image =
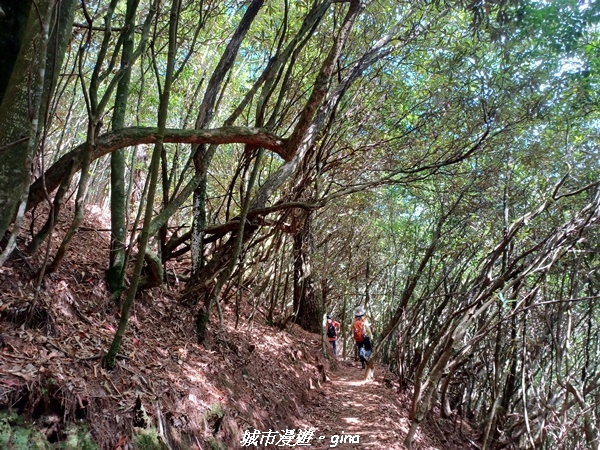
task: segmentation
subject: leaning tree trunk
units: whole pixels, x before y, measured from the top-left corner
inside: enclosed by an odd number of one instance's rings
[[[263,4],[265,0],[253,0],[246,10],[234,34],[228,44],[209,80],[206,91],[199,109],[198,115],[195,125],[195,129],[201,129],[209,125],[217,107],[218,95],[228,74],[232,68],[241,45],[246,35]],[[197,275],[204,265],[204,261],[202,241],[206,224],[206,196],[208,172],[212,158],[216,150],[216,146],[199,145],[192,149],[195,168],[200,177],[198,185],[194,191],[193,204],[193,219],[191,243],[192,261],[192,274]]]
[[[34,141],[37,128],[33,122],[37,123],[37,117],[31,117],[28,111],[31,93],[39,100],[33,107],[38,107],[40,96],[35,94],[34,87],[39,85],[39,70],[31,70],[36,64],[36,44],[40,45],[43,32],[33,6],[27,9],[15,10],[13,14],[19,13],[22,17],[15,17],[13,20],[26,23],[19,51],[13,64],[13,68],[10,78],[6,84],[2,101],[0,105],[0,122],[2,126],[0,133],[0,149],[2,157],[0,159],[0,240],[13,220],[24,191],[28,188],[30,177],[29,169],[35,148],[29,145]],[[39,9],[45,13],[47,2],[42,2]],[[35,76],[34,81],[28,76],[31,71]]]
[[[319,135],[337,104],[350,85],[377,58],[361,60],[350,70],[350,74],[331,93],[332,85],[331,81],[334,71],[355,19],[361,11],[361,3],[357,0],[351,0],[346,16],[330,50],[322,65],[314,83],[313,90],[302,111],[293,132],[285,142],[284,163],[262,183],[250,205],[250,210],[260,209],[265,207],[275,192],[298,168],[313,149]],[[187,286],[183,300],[191,303],[206,302],[214,286],[216,277],[226,268],[233,253],[234,240],[230,239],[217,250],[203,267],[194,274]],[[259,227],[250,224],[244,228],[242,243],[247,242]]]
[[[258,151],[251,175],[247,185],[246,194],[241,211],[238,229],[233,241],[232,253],[230,256],[228,265],[219,275],[210,293],[206,298],[203,306],[197,314],[196,323],[196,331],[198,343],[203,343],[205,339],[207,327],[212,307],[218,300],[219,295],[222,288],[226,282],[231,276],[237,263],[242,247],[244,240],[244,229],[250,203],[252,189],[257,179],[261,160],[264,151],[261,147]]]
[[[27,25],[27,21],[32,4],[32,0],[22,0],[18,2],[11,0],[0,0],[0,8],[3,12],[0,15],[0,66],[2,69],[0,72],[0,102],[2,102],[4,95],[10,84],[13,70],[18,60],[20,50],[22,49],[23,44],[27,45],[26,38],[30,37],[25,32]]]
[[[306,330],[319,333],[321,328],[321,308],[314,290],[310,256],[312,235],[311,230],[311,215],[308,211],[301,220],[301,224],[293,239],[294,271],[293,304],[296,315],[296,323]]]

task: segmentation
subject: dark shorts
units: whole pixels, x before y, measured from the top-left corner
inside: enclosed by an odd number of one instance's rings
[[[368,360],[370,356],[372,351],[372,347],[370,339],[367,335],[362,342],[358,343],[358,341],[356,344],[358,348],[359,352],[359,356],[360,360],[364,362],[364,361]]]

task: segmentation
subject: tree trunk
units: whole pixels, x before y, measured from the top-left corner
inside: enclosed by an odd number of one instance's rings
[[[252,188],[256,181],[260,167],[260,164],[264,149],[260,148],[258,152],[252,173],[247,185],[246,196],[244,200],[237,232],[233,239],[232,252],[227,267],[221,272],[213,286],[211,292],[205,299],[204,304],[197,315],[196,322],[196,331],[198,343],[203,343],[206,336],[206,331],[212,307],[217,301],[221,290],[226,281],[230,278],[234,270],[244,242],[244,231],[246,219],[249,208]]]
[[[110,289],[118,298],[123,288],[125,255],[126,223],[125,161],[125,149],[119,149],[111,153],[111,195],[110,199],[111,205],[111,236],[109,266],[107,274],[107,281]],[[135,15],[138,1],[132,0],[127,0],[126,20],[121,63],[121,68],[124,72],[123,76],[119,81],[116,92],[115,105],[112,121],[112,130],[118,130],[125,127],[125,117],[128,99],[131,74],[131,68],[134,50]]]
[[[6,9],[12,15],[5,20],[12,22],[18,35],[11,37],[5,37],[4,26],[0,34],[0,45],[6,45],[8,40],[17,39],[13,43],[19,49],[14,48],[2,56],[9,59],[3,78],[0,81],[4,86],[0,86],[0,95],[2,99],[0,106],[0,121],[3,125],[0,135],[0,150],[2,154],[0,161],[0,237],[4,236],[8,227],[13,220],[22,195],[28,191],[30,180],[30,165],[37,148],[37,140],[46,112],[47,100],[50,96],[51,87],[57,75],[70,34],[74,2],[70,0],[57,3],[60,7],[58,20],[47,20],[56,14],[53,1],[46,0],[36,3],[36,8],[32,7],[32,2],[24,2]],[[56,27],[48,28],[52,23],[57,23]]]
[[[32,2],[31,0],[22,0],[17,2],[9,0],[0,0],[0,6],[4,14],[0,19],[0,66],[2,69],[0,72],[0,104],[10,84],[11,77],[14,67],[17,62],[20,52],[27,37],[26,32],[27,22]]]
[[[294,294],[293,298],[294,310],[296,314],[295,322],[305,329],[312,332],[319,333],[321,330],[321,320],[322,312],[314,289],[310,255],[312,234],[311,231],[311,214],[309,212],[302,214],[306,217],[301,217],[298,232],[294,235],[293,242],[294,266]]]
[[[170,14],[169,35],[169,45],[167,67],[163,91],[160,100],[158,116],[158,137],[152,155],[150,167],[150,178],[143,225],[138,247],[138,252],[130,287],[122,307],[121,316],[118,327],[109,350],[104,361],[104,366],[109,369],[113,369],[116,364],[116,358],[128,321],[131,309],[133,305],[146,255],[146,251],[150,235],[150,227],[152,220],[153,208],[160,163],[163,141],[163,137],[166,126],[171,87],[173,78],[176,51],[177,31],[181,0],[173,0]]]
[[[265,0],[253,0],[246,10],[235,32],[220,59],[208,83],[206,91],[201,104],[195,126],[197,130],[209,125],[216,110],[217,98],[226,77],[234,63],[240,47],[243,40]],[[203,248],[202,243],[204,231],[206,225],[206,196],[208,173],[209,166],[216,150],[216,146],[199,145],[193,148],[195,169],[200,177],[199,183],[194,191],[193,206],[193,219],[191,243],[192,263],[192,274],[196,275],[202,268],[204,264]]]

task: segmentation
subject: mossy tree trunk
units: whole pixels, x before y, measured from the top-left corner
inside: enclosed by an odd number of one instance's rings
[[[107,280],[109,287],[117,299],[120,297],[123,288],[125,255],[126,223],[125,159],[125,149],[120,149],[111,153],[111,241],[109,268],[107,274]],[[134,0],[127,0],[126,20],[121,63],[121,70],[123,70],[123,76],[119,81],[116,92],[115,104],[112,121],[112,130],[119,130],[124,128],[131,75],[131,70],[134,54],[135,15],[138,2]]]
[[[22,0],[17,2],[13,0],[0,0],[0,8],[3,13],[0,17],[0,103],[10,84],[12,73],[19,56],[19,52],[23,46],[26,35],[27,22],[32,3],[32,0]]]
[[[111,0],[106,10],[104,21],[105,32],[97,54],[96,62],[87,87],[84,78],[80,78],[85,97],[88,116],[88,126],[87,139],[81,150],[81,173],[75,203],[75,213],[69,229],[64,237],[58,250],[52,262],[49,266],[48,271],[56,271],[84,217],[84,208],[90,175],[89,171],[98,143],[99,132],[102,126],[102,118],[108,106],[110,100],[119,83],[134,62],[144,49],[147,41],[151,23],[155,10],[155,3],[150,9],[142,26],[141,41],[139,48],[131,54],[130,62],[118,70],[103,90],[104,78],[104,65],[108,60],[108,66],[112,67],[116,58],[109,57],[109,48],[113,37],[112,24],[120,0]],[[83,73],[83,56],[93,45],[91,41],[92,22],[89,18],[89,28],[86,40],[79,49],[79,72]],[[164,126],[161,135],[160,126],[156,142],[161,145],[164,137]]]
[[[156,189],[157,185],[164,134],[166,127],[171,89],[173,79],[176,54],[178,20],[181,6],[181,0],[173,0],[170,13],[168,57],[164,85],[160,98],[158,117],[158,137],[153,150],[150,168],[150,178],[142,231],[138,243],[138,253],[130,286],[121,310],[121,315],[118,327],[108,352],[104,360],[104,368],[113,369],[116,364],[116,357],[123,339],[139,283],[146,255],[150,233]]]

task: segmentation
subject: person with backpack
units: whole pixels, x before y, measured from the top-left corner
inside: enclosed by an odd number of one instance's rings
[[[326,332],[327,337],[328,341],[332,346],[334,355],[337,357],[337,337],[340,331],[340,323],[332,319],[332,315],[327,315]]]
[[[365,317],[365,311],[362,306],[358,306],[355,310],[355,317],[352,324],[353,334],[356,345],[358,348],[359,358],[361,362],[361,369],[365,369],[366,364],[371,354],[372,348],[370,327],[368,321]]]

